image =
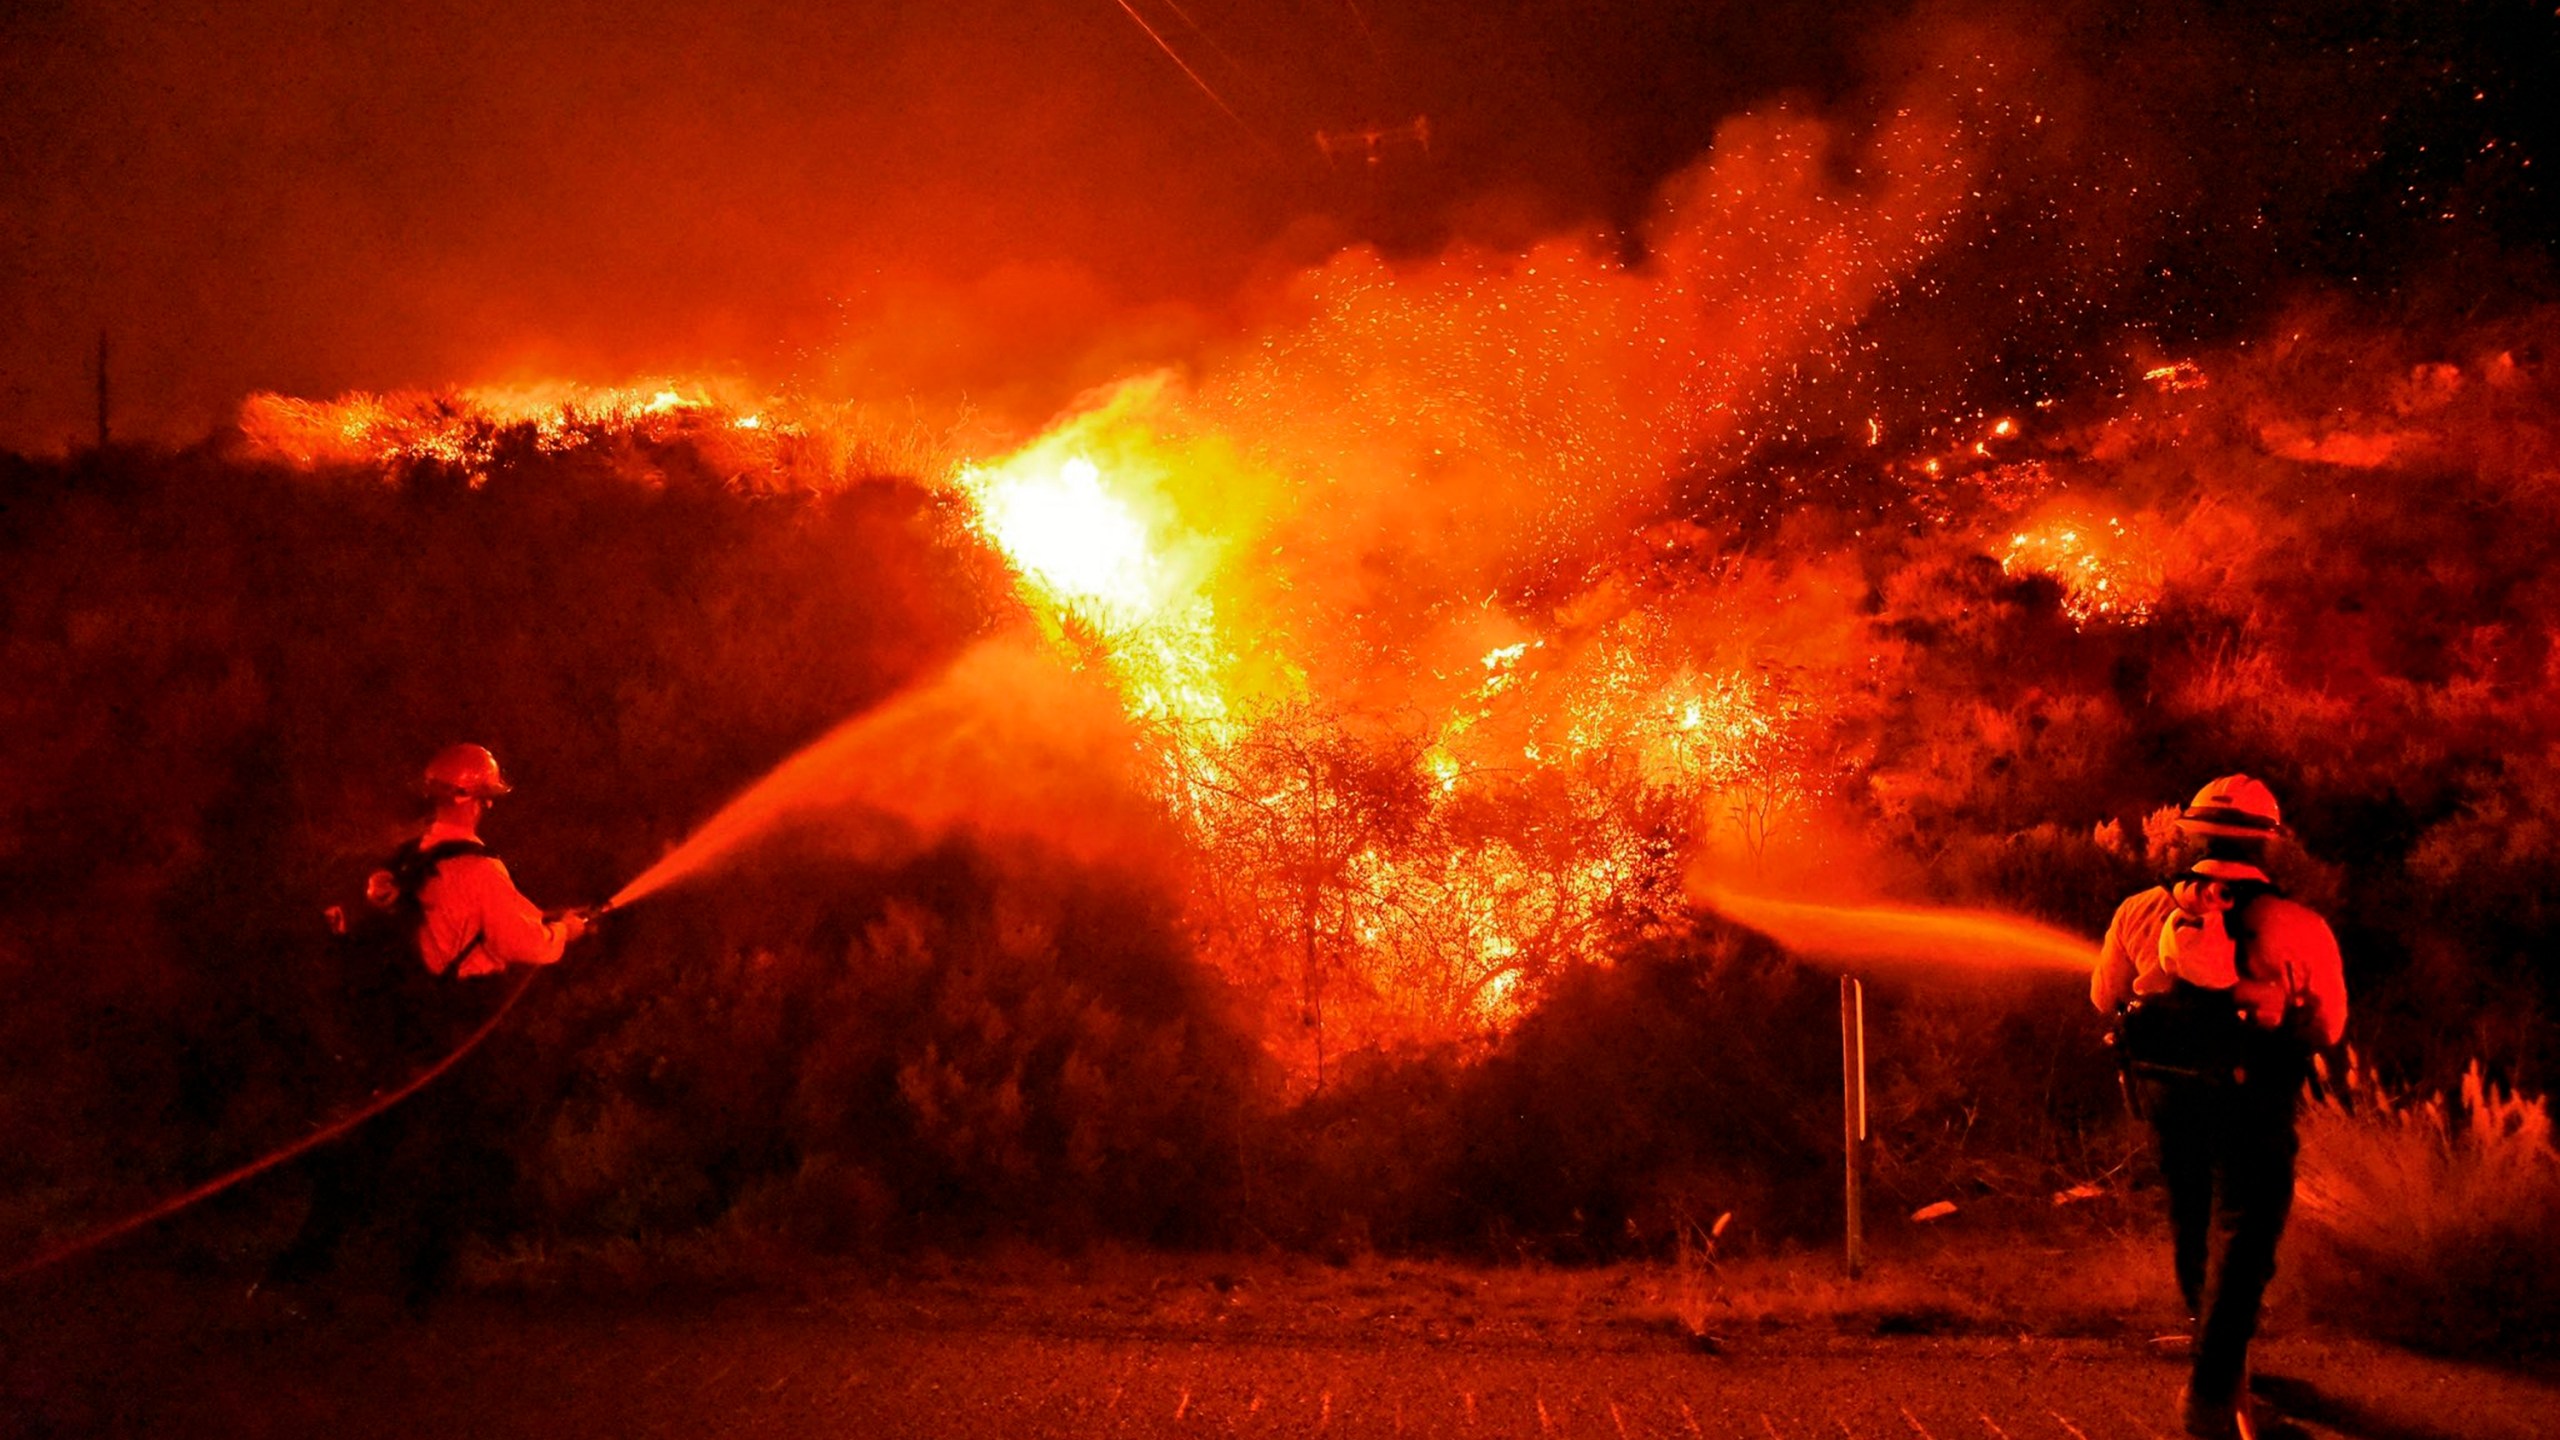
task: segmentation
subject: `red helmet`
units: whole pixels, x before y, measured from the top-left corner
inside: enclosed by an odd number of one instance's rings
[[[2178,828],[2192,835],[2264,838],[2280,834],[2284,830],[2277,799],[2265,784],[2242,773],[2216,779],[2204,787],[2179,814]]]
[[[460,743],[448,747],[438,753],[425,767],[422,789],[433,800],[467,796],[484,800],[509,793],[511,788],[505,783],[495,756],[486,748],[476,744]]]

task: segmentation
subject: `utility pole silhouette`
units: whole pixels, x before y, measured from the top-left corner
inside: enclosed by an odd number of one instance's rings
[[[107,450],[111,441],[110,418],[109,338],[106,330],[102,327],[98,335],[95,364],[96,422],[96,448],[100,451]]]

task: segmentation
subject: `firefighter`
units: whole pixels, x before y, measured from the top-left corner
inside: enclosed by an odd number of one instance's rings
[[[493,754],[482,746],[465,743],[446,747],[427,765],[422,786],[432,809],[426,830],[404,850],[404,856],[433,857],[415,890],[421,913],[417,934],[418,956],[429,974],[466,980],[501,973],[509,966],[556,964],[567,946],[588,932],[589,922],[581,911],[548,917],[517,889],[503,863],[486,851],[477,830],[494,801],[510,792]],[[399,880],[388,872],[377,875],[368,890],[379,896],[383,879]]]
[[[2295,1190],[2296,1103],[2314,1053],[2341,1042],[2347,1011],[2340,952],[2328,924],[2313,910],[2285,897],[2266,869],[2270,848],[2285,831],[2275,794],[2251,776],[2233,775],[2208,783],[2180,813],[2177,828],[2203,848],[2188,871],[2123,901],[2109,926],[2093,976],[2092,1003],[2117,1021],[2115,1041],[2156,1135],[2172,1223],[2176,1280],[2193,1321],[2191,1373],[2179,1401],[2187,1433],[2216,1440],[2255,1434],[2247,1406],[2247,1352]],[[2222,1244],[2213,1254],[2217,1216]]]
[[[524,896],[479,836],[479,825],[497,799],[511,792],[492,752],[477,744],[455,744],[436,754],[423,771],[426,827],[367,880],[368,923],[348,929],[339,911],[332,922],[353,938],[346,958],[352,970],[380,969],[389,983],[351,980],[369,1034],[360,1038],[410,1070],[434,1060],[496,1005],[499,977],[512,967],[552,965],[593,926],[583,911],[548,916]],[[313,1193],[304,1226],[268,1271],[271,1283],[296,1285],[329,1271],[343,1237],[370,1208],[395,1200],[406,1222],[404,1276],[409,1304],[417,1309],[444,1286],[461,1237],[500,1203],[512,1180],[511,1165],[490,1131],[501,1115],[478,1098],[476,1067],[464,1066],[363,1126],[345,1141],[316,1151],[307,1166]]]

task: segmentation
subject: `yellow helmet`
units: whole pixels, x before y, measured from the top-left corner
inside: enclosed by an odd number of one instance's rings
[[[2284,832],[2279,805],[2269,786],[2244,774],[2233,774],[2209,782],[2179,814],[2178,827],[2191,835],[2249,838],[2268,838]]]
[[[422,789],[429,798],[439,800],[463,796],[486,799],[510,793],[493,752],[477,744],[459,743],[441,750],[425,767]]]

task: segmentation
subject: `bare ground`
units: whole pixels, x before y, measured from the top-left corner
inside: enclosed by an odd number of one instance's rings
[[[1757,1440],[2092,1440],[2173,1435],[2178,1365],[2146,1344],[2144,1317],[2055,1328],[2056,1311],[2007,1324],[1922,1270],[1885,1274],[1858,1285],[1650,1266],[1591,1271],[1121,1256],[779,1277],[728,1295],[565,1283],[559,1264],[483,1266],[478,1288],[411,1317],[361,1285],[289,1297],[247,1292],[239,1281],[138,1263],[54,1280],[13,1297],[0,1321],[0,1435],[483,1436],[559,1440],[580,1436],[1657,1436]],[[2551,1435],[2560,1392],[2525,1377],[2436,1361],[2280,1323],[2260,1350],[2260,1391],[2303,1421],[2304,1433],[2406,1440]]]

